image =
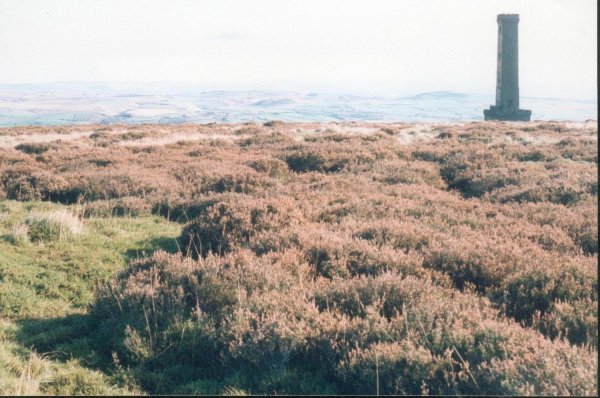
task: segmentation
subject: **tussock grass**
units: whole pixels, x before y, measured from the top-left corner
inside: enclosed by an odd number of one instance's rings
[[[71,213],[65,210],[56,210],[51,212],[39,213],[34,213],[25,219],[24,226],[16,226],[17,230],[24,231],[31,241],[41,241],[46,242],[57,241],[61,241],[75,237],[81,234],[83,229],[83,224],[78,218]]]
[[[25,245],[29,243],[29,238],[28,231],[29,233],[29,228],[27,224],[17,224],[12,227],[11,233],[7,237],[13,244],[18,245]]]

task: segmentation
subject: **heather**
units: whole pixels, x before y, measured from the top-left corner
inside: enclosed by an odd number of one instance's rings
[[[0,130],[0,135],[20,144],[0,146],[0,350],[7,359],[0,363],[0,389],[12,393],[61,394],[95,393],[208,394],[412,394],[597,395],[598,288],[597,123],[505,122],[431,124],[291,123],[273,122],[263,124],[19,127]],[[60,140],[45,141],[49,134],[65,136]]]

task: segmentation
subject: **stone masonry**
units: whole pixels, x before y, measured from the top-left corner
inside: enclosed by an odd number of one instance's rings
[[[484,120],[521,121],[530,121],[531,111],[519,109],[518,61],[518,32],[519,14],[501,14],[497,16],[498,28],[498,42],[497,65],[496,92],[496,104],[491,106],[490,109],[484,110]]]

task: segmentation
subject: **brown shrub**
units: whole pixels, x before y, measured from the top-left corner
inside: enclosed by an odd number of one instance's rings
[[[34,166],[20,164],[11,167],[5,168],[0,179],[7,198],[11,199],[24,201],[39,200],[59,200],[61,194],[68,185],[67,181],[61,176]]]
[[[56,146],[49,143],[24,143],[16,146],[15,149],[23,152],[27,154],[41,154],[47,151],[52,148],[56,148]]]
[[[598,250],[597,127],[567,128],[567,124],[533,122],[524,128],[509,122],[438,125],[332,123],[251,125],[114,126],[77,140],[69,134],[88,135],[89,127],[2,129],[7,144],[0,148],[0,198],[81,202],[87,216],[157,214],[185,223],[179,246],[197,261],[161,254],[136,263],[100,291],[93,313],[103,328],[107,359],[113,350],[135,369],[170,369],[178,376],[161,383],[168,391],[203,374],[236,378],[253,393],[297,392],[293,386],[304,386],[302,392],[376,393],[374,381],[379,373],[380,393],[481,394],[593,394],[597,393],[597,256]],[[65,140],[45,145],[35,143],[39,136],[62,133]],[[10,147],[12,141],[27,144],[19,149]],[[143,383],[159,383],[159,376]]]
[[[281,178],[285,177],[289,175],[289,169],[287,164],[278,159],[270,158],[263,158],[249,163],[249,166],[258,172],[267,174],[269,177],[276,178]]]
[[[148,370],[185,365],[188,370],[169,382],[183,383],[197,372],[219,372],[223,374],[284,374],[301,370],[324,380],[321,389],[368,394],[377,392],[377,383],[380,393],[481,394],[533,393],[593,394],[598,387],[595,380],[596,354],[587,349],[574,347],[561,340],[551,341],[500,317],[487,301],[413,277],[403,277],[394,273],[356,279],[311,281],[297,254],[270,254],[260,259],[243,250],[220,258],[210,255],[200,262],[159,252],[149,258],[138,261],[99,290],[92,314],[99,322],[103,345],[99,349],[107,355],[114,351],[123,364]],[[254,391],[269,392],[270,385],[248,382]]]
[[[201,255],[205,256],[209,252],[220,254],[229,252],[238,247],[249,247],[257,235],[262,232],[272,231],[297,224],[302,215],[293,208],[293,201],[280,201],[258,199],[242,201],[233,196],[231,200],[220,202],[210,207],[196,219],[189,223],[184,229],[181,236],[181,246],[185,252],[197,258]]]

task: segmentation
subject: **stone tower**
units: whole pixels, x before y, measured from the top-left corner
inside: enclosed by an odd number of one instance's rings
[[[519,109],[518,61],[518,32],[519,14],[501,14],[497,16],[498,28],[498,42],[497,65],[496,92],[496,104],[491,106],[490,109],[484,110],[484,120],[521,121],[530,121],[531,111]]]

